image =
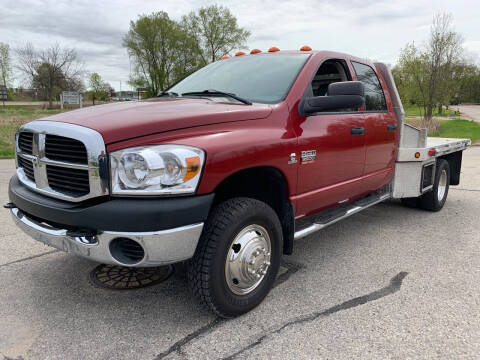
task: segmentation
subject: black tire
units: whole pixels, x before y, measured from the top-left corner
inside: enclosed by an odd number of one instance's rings
[[[446,201],[448,193],[450,180],[450,169],[448,161],[442,159],[438,159],[437,162],[433,189],[427,193],[423,194],[420,198],[420,207],[425,210],[434,211],[438,211],[442,209]],[[446,174],[446,179],[445,190],[441,199],[439,199],[439,184],[441,176],[445,172]]]
[[[188,281],[193,293],[202,305],[220,317],[229,318],[237,316],[249,311],[261,303],[275,282],[279,269],[283,248],[283,241],[281,224],[274,210],[263,202],[249,198],[232,198],[215,207],[207,220],[194,256],[188,263],[187,271]],[[250,293],[243,295],[236,295],[228,286],[225,273],[226,258],[234,239],[243,229],[252,224],[260,225],[268,232],[271,247],[270,264],[261,282]]]

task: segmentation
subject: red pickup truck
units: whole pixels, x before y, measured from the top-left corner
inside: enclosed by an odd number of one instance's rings
[[[400,198],[406,205],[439,211],[445,202],[449,186],[459,184],[462,151],[470,144],[469,140],[427,138],[425,132],[404,123],[404,112],[390,72],[386,66],[337,52],[317,51],[304,47],[298,51],[256,51],[211,63],[150,100],[97,106],[69,112],[31,122],[21,127],[16,137],[16,174],[10,181],[8,206],[17,225],[33,238],[56,248],[104,263],[135,267],[146,267],[187,261],[188,278],[194,293],[201,303],[220,316],[231,317],[247,312],[263,300],[275,281],[283,254],[292,254],[294,241],[388,198]]]

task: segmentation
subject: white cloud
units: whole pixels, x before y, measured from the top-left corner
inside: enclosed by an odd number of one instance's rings
[[[394,63],[401,49],[408,42],[420,43],[427,38],[432,17],[435,12],[452,12],[456,28],[466,39],[465,47],[474,57],[480,55],[480,7],[473,1],[461,0],[453,2],[442,0],[435,1],[417,0],[392,1],[388,0],[312,0],[296,1],[274,0],[216,1],[216,3],[229,7],[238,20],[239,24],[252,32],[248,47],[266,49],[274,45],[284,49],[296,49],[305,43],[316,49],[336,50],[371,59]],[[179,19],[184,14],[199,7],[215,3],[211,1],[186,0],[138,1],[121,0],[113,1],[17,0],[2,7],[0,22],[0,41],[9,43],[13,49],[30,40],[36,47],[45,47],[55,42],[71,47],[75,47],[85,63],[87,70],[98,72],[117,89],[121,80],[124,90],[129,76],[130,66],[126,51],[122,46],[122,37],[128,30],[130,20],[135,20],[138,15],[164,10],[174,19]]]

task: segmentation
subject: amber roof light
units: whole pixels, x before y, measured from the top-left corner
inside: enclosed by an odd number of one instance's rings
[[[281,50],[277,47],[272,47],[270,48],[269,48],[268,52],[277,52]]]
[[[238,52],[234,55],[237,56],[241,56],[245,55],[245,52],[241,51]]]
[[[252,49],[250,53],[251,54],[257,54],[263,52],[259,49]]]
[[[301,51],[311,51],[312,49],[310,46],[306,45],[305,45],[301,47],[300,50]]]
[[[221,56],[221,60],[224,60],[230,58],[228,57],[230,56],[226,55],[222,57]]]

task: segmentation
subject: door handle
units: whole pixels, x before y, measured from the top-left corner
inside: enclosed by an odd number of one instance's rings
[[[387,130],[390,131],[395,131],[397,128],[397,124],[388,124],[387,126]]]
[[[365,128],[363,127],[355,127],[351,129],[351,134],[354,135],[363,135],[365,131]]]

